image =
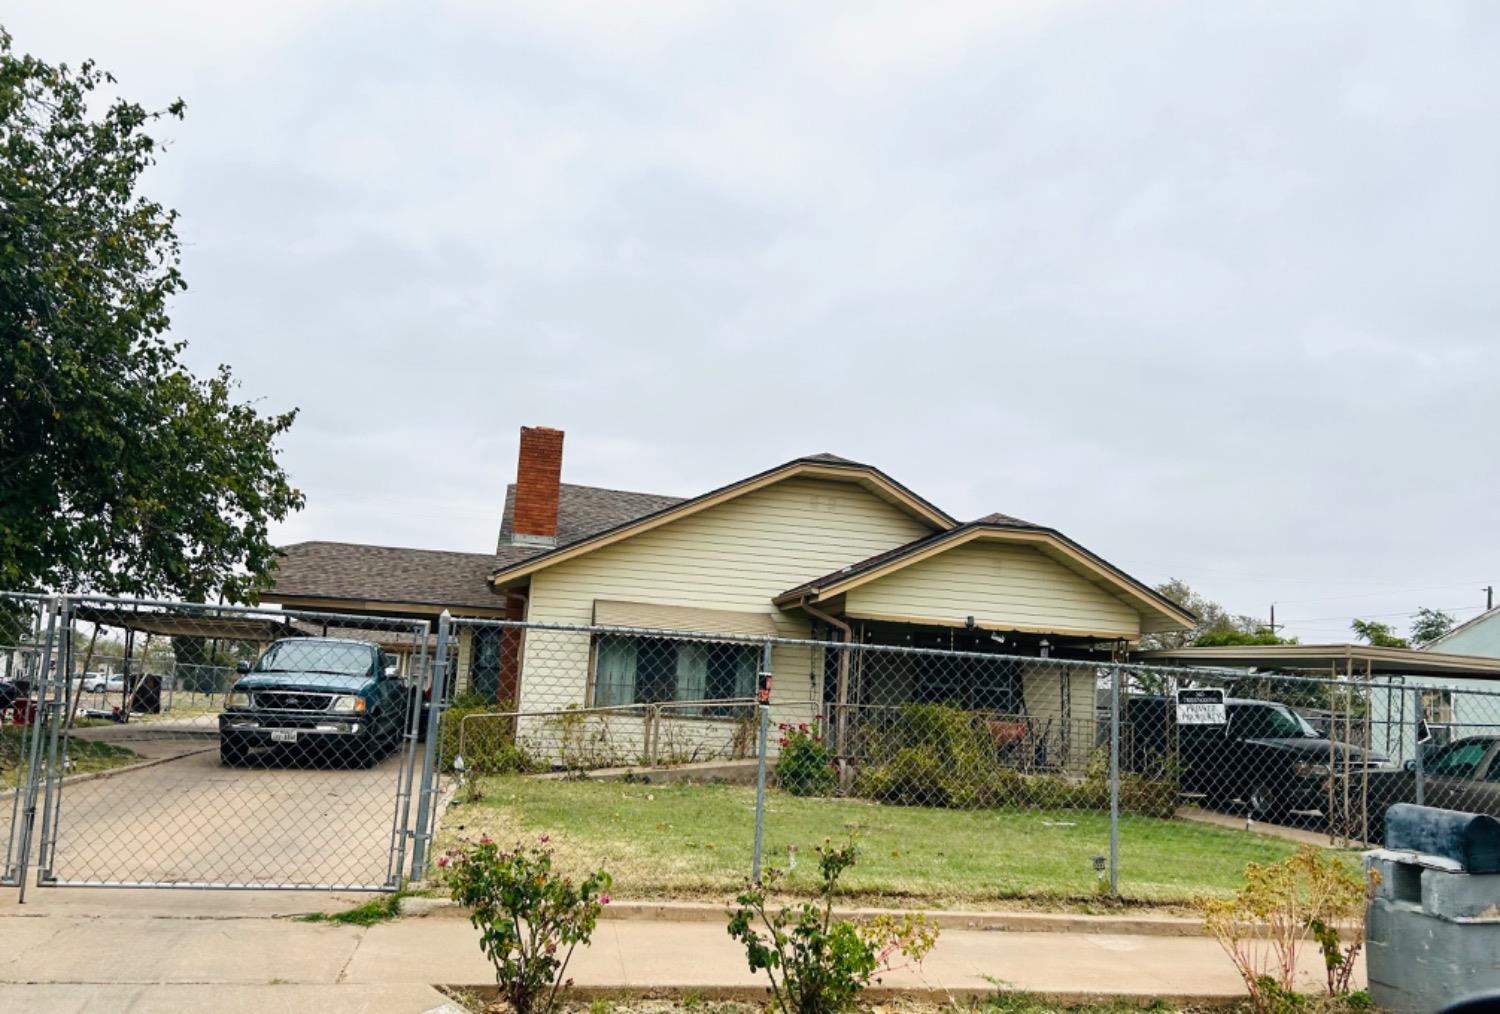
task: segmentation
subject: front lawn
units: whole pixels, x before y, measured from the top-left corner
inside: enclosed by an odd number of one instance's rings
[[[829,836],[838,841],[853,834],[861,847],[861,859],[840,884],[869,903],[947,905],[1026,899],[1054,902],[1096,898],[1092,857],[1108,852],[1108,815],[1095,812],[1016,810],[967,811],[882,805],[853,799],[800,798],[773,791],[768,794],[764,855],[768,865],[787,866],[790,846],[796,846],[797,864],[788,881],[793,889],[811,889],[816,878],[816,846]],[[487,833],[504,843],[550,835],[560,865],[574,875],[602,866],[612,872],[619,897],[732,897],[750,871],[754,823],[754,789],[721,785],[658,785],[597,780],[548,780],[509,776],[486,780],[482,802],[453,805],[444,816],[439,850]],[[1178,905],[1204,893],[1225,894],[1238,887],[1247,861],[1275,861],[1292,853],[1297,845],[1277,838],[1180,821],[1125,816],[1121,828],[1121,892],[1127,899]]]
[[[75,737],[69,741],[68,754],[71,763],[67,773],[74,774],[102,771],[125,765],[140,759],[139,755],[125,748]],[[16,788],[17,774],[22,762],[22,729],[14,726],[0,727],[0,791]],[[49,744],[44,741],[41,747],[45,750]],[[29,753],[30,740],[24,744]]]

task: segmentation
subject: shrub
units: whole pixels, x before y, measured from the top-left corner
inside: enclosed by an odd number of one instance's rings
[[[891,961],[898,953],[918,964],[936,942],[939,929],[923,915],[883,916],[856,922],[832,919],[832,906],[839,876],[856,861],[856,850],[852,843],[836,849],[826,842],[818,848],[821,888],[818,900],[784,907],[773,913],[768,908],[767,887],[779,882],[781,871],[768,870],[764,885],[749,884],[737,899],[737,907],[729,912],[728,934],[746,947],[750,971],[766,971],[777,1008],[784,1014],[831,1014],[848,1009],[879,971],[892,969]]]
[[[439,770],[453,771],[453,759],[460,754],[460,745],[466,751],[465,766],[469,766],[471,758],[493,747],[513,744],[515,731],[514,718],[504,717],[468,722],[466,731],[462,731],[465,716],[487,714],[494,715],[515,711],[514,704],[508,701],[502,702],[468,691],[456,696],[442,715],[437,755]],[[460,735],[466,740],[460,744]]]
[[[501,994],[517,1014],[545,1014],[557,1008],[559,992],[572,982],[563,978],[575,946],[588,943],[603,906],[609,902],[610,875],[600,870],[576,885],[552,871],[552,855],[544,835],[540,846],[502,851],[487,837],[462,849],[446,853],[437,860],[454,901],[470,909],[470,921],[481,933],[480,947],[495,967]]]
[[[996,752],[996,745],[975,714],[949,705],[914,704],[903,706],[898,724],[878,735],[871,751],[871,760],[854,782],[857,795],[895,804],[952,807],[998,805],[993,799],[1007,787]]]
[[[779,741],[780,752],[774,768],[774,775],[778,785],[787,792],[800,796],[825,796],[833,793],[837,776],[837,764],[832,751],[817,730],[805,723],[790,725],[782,723],[777,726],[781,734]]]
[[[1364,940],[1364,915],[1366,905],[1380,879],[1373,869],[1366,878],[1349,873],[1339,858],[1312,846],[1305,846],[1292,856],[1273,864],[1247,864],[1244,885],[1231,899],[1201,899],[1198,904],[1207,928],[1230,957],[1245,984],[1256,1012],[1272,1014],[1304,1006],[1304,999],[1293,990],[1298,954],[1311,939],[1323,954],[1329,995],[1349,997],[1349,981]],[[1339,925],[1352,923],[1356,929],[1347,945],[1340,939]]]

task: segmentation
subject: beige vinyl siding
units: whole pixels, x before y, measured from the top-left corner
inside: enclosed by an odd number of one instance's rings
[[[1048,632],[1135,637],[1140,633],[1140,617],[1135,608],[1032,547],[979,539],[957,547],[847,591],[845,608],[847,616],[959,625],[972,615],[978,625],[995,629],[1024,629]]]
[[[543,623],[589,624],[596,599],[757,612],[773,616],[780,636],[807,637],[808,621],[776,610],[771,598],[793,586],[931,533],[930,527],[852,482],[800,477],[784,481],[538,572],[532,577],[528,620]],[[549,706],[561,700],[580,705],[585,700],[588,660],[587,645],[580,639],[566,660],[555,644],[545,657],[533,652],[533,638],[528,638],[522,686],[522,707]],[[776,699],[813,701],[818,691],[811,652],[801,647],[779,647],[773,655]]]
[[[1026,713],[1032,723],[1034,735],[1043,743],[1047,765],[1075,773],[1083,773],[1095,748],[1097,732],[1097,671],[1095,667],[1064,667],[1035,665],[1026,667],[1022,675],[1022,687]]]

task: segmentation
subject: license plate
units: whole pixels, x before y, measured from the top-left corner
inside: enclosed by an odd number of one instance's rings
[[[271,741],[278,743],[296,743],[298,738],[298,732],[295,730],[276,729],[271,731],[270,736]]]

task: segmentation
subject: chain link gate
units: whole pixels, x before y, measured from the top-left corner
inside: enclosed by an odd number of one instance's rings
[[[20,887],[24,879],[42,761],[41,747],[44,719],[32,694],[45,681],[54,645],[57,617],[48,599],[37,595],[9,594],[0,596],[0,705],[0,886]],[[8,710],[10,717],[9,725],[3,720]]]
[[[6,881],[24,889],[28,864],[35,864],[37,885],[243,889],[390,891],[399,888],[429,799],[414,800],[422,740],[438,714],[425,703],[435,645],[429,622],[419,619],[214,606],[79,596],[46,600],[46,631],[33,622],[42,676],[27,698],[40,718],[5,740],[24,740],[29,761],[16,767],[16,790],[5,801]],[[92,666],[102,654],[122,661],[122,672],[96,673]]]

